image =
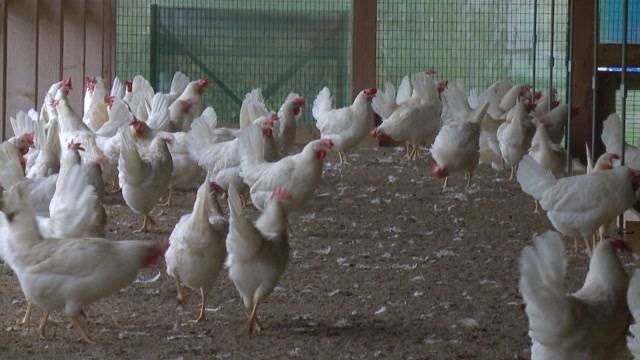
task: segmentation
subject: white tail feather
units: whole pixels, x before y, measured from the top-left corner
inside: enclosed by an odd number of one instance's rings
[[[320,117],[325,113],[332,109],[332,103],[333,99],[331,95],[330,90],[325,86],[318,94],[313,104],[312,110],[312,114],[316,121],[320,121]]]
[[[537,200],[540,201],[546,191],[554,185],[558,181],[549,170],[543,168],[529,155],[525,155],[518,166],[517,179],[523,190]]]

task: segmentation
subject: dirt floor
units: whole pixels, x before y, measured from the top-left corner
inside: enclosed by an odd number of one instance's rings
[[[505,181],[507,175],[480,166],[470,191],[465,193],[462,175],[450,178],[450,189],[441,194],[441,182],[429,173],[426,161],[407,162],[399,148],[380,148],[368,145],[353,153],[341,173],[333,166],[334,154],[325,168],[324,180],[307,210],[292,219],[291,261],[278,287],[260,309],[264,331],[251,339],[246,332],[246,317],[237,292],[224,271],[211,294],[207,322],[195,324],[190,321],[197,316],[199,294],[189,290],[186,304],[178,307],[173,279],[164,274],[164,262],[141,273],[137,282],[118,293],[88,307],[88,330],[98,342],[97,346],[82,344],[59,312],[52,315],[47,340],[39,340],[36,329],[40,311],[36,309],[30,328],[14,324],[24,314],[25,302],[10,268],[0,266],[0,359],[34,358],[133,359],[287,359],[513,359],[529,357],[526,316],[517,290],[519,253],[535,233],[551,228],[544,214],[533,214],[533,200],[521,192],[516,182]],[[141,224],[117,194],[106,198],[109,217],[108,237],[115,239],[140,238],[131,232]],[[191,211],[195,192],[177,193],[174,205],[156,218],[161,226],[141,238],[152,239],[167,237],[180,216]],[[570,253],[570,288],[578,287],[584,276],[587,256]]]

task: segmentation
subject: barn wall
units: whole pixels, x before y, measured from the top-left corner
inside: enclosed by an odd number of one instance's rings
[[[115,68],[115,18],[116,0],[0,0],[0,123],[0,137],[4,140],[12,135],[8,119],[20,110],[40,107],[48,88],[53,83],[67,77],[72,78],[74,90],[70,96],[72,105],[80,114],[84,89],[85,76],[103,76],[109,84]]]

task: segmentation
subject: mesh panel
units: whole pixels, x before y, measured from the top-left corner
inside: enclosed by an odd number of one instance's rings
[[[443,77],[455,82],[464,89],[476,88],[483,89],[498,79],[509,79],[516,83],[535,83],[537,88],[548,86],[548,74],[551,13],[551,0],[539,0],[537,12],[537,50],[533,53],[534,15],[535,8],[531,0],[441,0],[433,1],[409,0],[378,0],[377,76],[378,83],[390,80],[396,83],[406,74],[413,73],[432,67]],[[567,0],[557,0],[555,7],[554,55],[555,61],[553,84],[560,96],[564,96],[566,84],[567,20]],[[533,78],[533,56],[536,60],[536,79]]]
[[[621,44],[623,35],[622,21],[623,17],[622,0],[600,0],[599,19],[599,42],[606,43]],[[640,89],[634,89],[627,92],[626,113],[626,130],[625,137],[627,142],[640,146]],[[628,0],[627,37],[628,44],[640,45],[640,0]],[[616,91],[616,111],[620,114],[622,101],[622,91]],[[640,67],[640,59],[634,59],[628,56],[629,66]]]
[[[118,74],[123,77],[141,74],[150,80],[156,90],[168,91],[174,71],[179,70],[191,78],[206,77],[211,81],[203,101],[214,106],[222,122],[237,122],[241,102],[245,93],[255,87],[262,87],[268,108],[277,109],[290,90],[298,92],[310,102],[324,84],[330,88],[339,107],[349,102],[349,69],[351,61],[350,26],[351,0],[303,1],[288,0],[269,2],[255,0],[233,1],[170,1],[134,0],[118,2]],[[309,122],[311,106],[306,106],[305,120]]]

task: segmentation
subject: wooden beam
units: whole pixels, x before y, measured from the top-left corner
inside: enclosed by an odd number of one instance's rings
[[[571,55],[572,63],[571,68],[572,74],[571,85],[572,105],[581,107],[580,113],[573,117],[571,124],[571,146],[572,156],[585,159],[585,142],[591,144],[592,125],[592,117],[591,113],[592,103],[592,93],[593,45],[593,41],[595,33],[593,23],[595,4],[594,0],[572,1],[574,17],[571,21],[571,29],[572,51]]]
[[[363,89],[376,86],[376,40],[377,18],[377,0],[352,0],[352,67],[351,90],[352,98],[355,98],[359,92]]]
[[[598,66],[620,66],[622,57],[620,44],[600,44],[598,48]],[[628,66],[633,67],[640,66],[640,45],[636,44],[628,44],[627,51]]]
[[[113,12],[111,1],[103,1],[102,4],[103,7],[102,39],[103,48],[102,53],[103,60],[102,61],[102,76],[106,84],[111,85],[114,74],[112,73],[111,64],[112,59],[111,55],[112,47],[112,39],[115,38],[114,27],[115,18]]]
[[[45,95],[50,85],[61,80],[62,74],[62,37],[63,33],[62,14],[62,0],[38,1],[38,42],[39,46],[38,53],[37,82],[37,90],[36,105],[41,107]]]
[[[104,1],[100,0],[86,0],[85,37],[85,75],[89,77],[97,76],[101,77],[103,72],[103,54],[104,50],[103,37],[103,26],[104,16],[103,9]]]
[[[64,0],[63,10],[63,78],[71,77],[73,89],[69,96],[70,104],[80,116],[82,113],[82,101],[84,94],[83,83],[84,85],[85,35],[85,0]]]
[[[4,94],[6,101],[5,115],[7,119],[20,110],[27,110],[35,106],[36,95],[37,51],[37,13],[38,9],[37,0],[8,0],[7,33],[7,52],[6,90]],[[12,133],[8,125],[6,136],[11,137]]]
[[[117,74],[117,59],[116,55],[117,47],[117,0],[106,0],[111,6],[111,27],[109,30],[111,33],[111,42],[110,53],[111,59],[110,64],[111,74],[114,78]]]
[[[5,111],[6,103],[6,57],[7,53],[6,49],[7,35],[7,6],[8,0],[0,0],[0,140],[3,141],[6,139],[6,133],[5,129],[6,123]]]

